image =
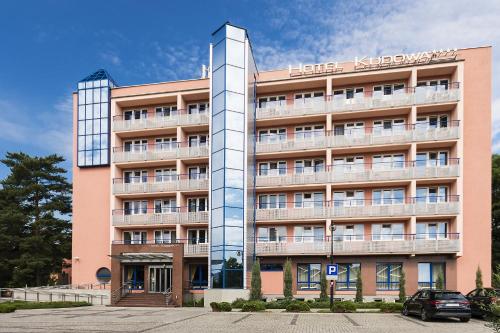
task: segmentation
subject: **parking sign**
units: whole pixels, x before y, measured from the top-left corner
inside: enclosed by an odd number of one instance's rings
[[[336,264],[327,264],[326,269],[326,276],[327,280],[337,280],[338,274],[338,265]]]

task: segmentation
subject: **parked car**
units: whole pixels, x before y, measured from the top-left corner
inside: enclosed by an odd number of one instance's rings
[[[461,322],[468,322],[471,317],[471,311],[470,304],[466,297],[459,292],[446,290],[421,290],[416,293],[403,304],[402,314],[405,316],[411,314],[419,315],[423,321],[427,321],[433,318],[443,318],[452,317],[459,318]]]
[[[500,289],[488,288],[478,288],[480,289],[475,289],[468,293],[465,297],[469,300],[472,314],[472,316],[484,317],[492,314],[491,310],[491,306],[500,306]]]

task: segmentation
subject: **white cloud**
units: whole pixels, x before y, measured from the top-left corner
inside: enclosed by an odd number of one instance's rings
[[[468,0],[437,1],[433,0],[407,1],[395,1],[365,2],[361,1],[337,2],[327,4],[319,2],[301,1],[291,4],[290,9],[284,9],[272,2],[265,18],[280,35],[280,41],[271,40],[260,34],[256,34],[254,43],[257,62],[260,70],[285,68],[290,64],[317,62],[334,60],[339,61],[349,60],[356,56],[374,56],[446,48],[459,48],[489,45],[494,46],[493,61],[493,150],[500,153],[500,52],[495,51],[500,43],[500,1],[477,0],[472,3]]]
[[[115,53],[111,51],[108,51],[100,53],[100,56],[102,60],[111,64],[117,66],[121,65],[122,62],[120,57]]]

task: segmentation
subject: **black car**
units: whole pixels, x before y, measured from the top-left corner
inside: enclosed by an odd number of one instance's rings
[[[458,318],[463,322],[468,322],[471,317],[471,311],[470,304],[466,297],[459,292],[446,290],[420,290],[404,303],[402,313],[404,315],[415,314],[420,316],[423,321],[427,321],[433,318],[444,318],[453,317]]]
[[[500,289],[488,288],[478,288],[480,289],[475,289],[468,293],[466,296],[470,303],[472,314],[473,316],[484,317],[492,314],[491,311],[491,306],[496,304],[496,306],[500,305]]]

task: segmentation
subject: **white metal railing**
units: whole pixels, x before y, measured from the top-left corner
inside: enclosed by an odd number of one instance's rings
[[[285,186],[289,185],[312,184],[323,184],[331,181],[331,174],[326,171],[315,171],[317,172],[305,173],[298,173],[277,175],[257,176],[256,179],[256,187],[273,186]]]
[[[153,149],[142,151],[113,151],[113,162],[118,163],[130,162],[147,161],[151,161],[170,160],[178,158],[208,157],[208,146],[200,146],[196,147],[183,147],[167,150],[160,150]]]
[[[209,244],[207,243],[203,243],[199,244],[185,244],[184,247],[184,256],[204,256],[208,255]]]
[[[290,151],[305,150],[318,149],[322,149],[327,148],[329,140],[329,136],[323,135],[315,135],[309,138],[304,138],[290,139],[273,142],[261,141],[256,142],[256,152],[259,153],[275,152]]]
[[[278,220],[289,220],[312,219],[325,219],[332,214],[330,214],[330,207],[322,206],[324,207],[301,208],[261,209],[256,209],[256,219],[265,221]]]
[[[130,215],[119,213],[113,213],[112,220],[114,226],[141,225],[147,226],[148,225],[175,224],[208,223],[208,212],[204,211],[200,212],[183,212],[161,213],[130,214]]]
[[[441,103],[454,102],[460,100],[460,88],[457,87],[452,89],[429,89],[426,87],[417,87],[415,91],[414,98],[414,104],[430,104]]]
[[[118,132],[161,128],[170,127],[174,127],[178,125],[204,125],[209,123],[209,113],[208,109],[206,113],[196,114],[189,114],[185,113],[169,116],[161,116],[157,115],[145,118],[137,119],[132,119],[126,120],[121,117],[116,117],[113,121],[113,131]]]
[[[117,179],[113,184],[113,194],[117,195],[122,194],[156,193],[162,192],[196,190],[208,190],[208,179],[186,179],[163,181],[156,182],[154,177],[150,177],[144,182],[123,183],[123,179]]]

